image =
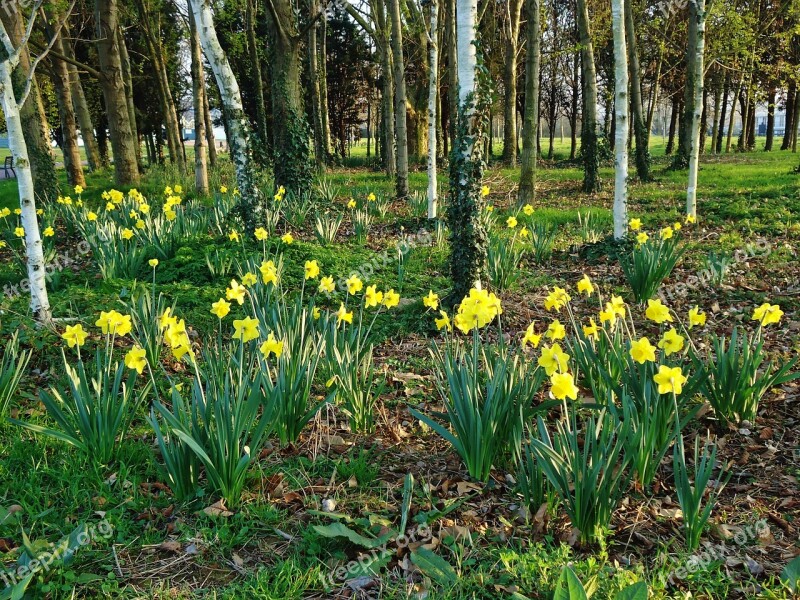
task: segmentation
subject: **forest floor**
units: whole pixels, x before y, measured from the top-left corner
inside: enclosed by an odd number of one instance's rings
[[[386,250],[392,255],[401,236],[426,231],[426,218],[407,203],[394,203],[360,244],[347,217],[334,244],[323,246],[314,239],[313,218],[292,231],[296,241],[282,250],[286,271],[301,271],[306,260],[317,259],[325,272],[344,276],[366,264],[373,265],[368,284],[399,291],[403,300],[395,313],[380,315],[375,326],[377,367],[386,374],[387,387],[378,402],[375,433],[355,435],[337,409],[328,406],[307,426],[297,444],[281,447],[273,440],[251,469],[241,507],[221,516],[208,509],[218,500],[209,495],[181,505],[163,483],[153,434],[142,413],[121,445],[120,459],[104,468],[59,441],[2,422],[0,429],[0,563],[11,569],[25,542],[41,553],[85,522],[97,528],[69,561],[58,561],[38,572],[31,589],[35,598],[447,598],[551,598],[563,566],[569,563],[582,581],[596,585],[595,598],[610,598],[627,583],[645,580],[652,598],[791,598],[791,592],[778,579],[783,568],[800,553],[800,387],[790,383],[766,395],[756,421],[728,427],[703,408],[689,428],[692,435],[717,434],[720,457],[732,474],[702,538],[717,548],[711,556],[686,552],[669,459],[663,464],[650,491],[629,489],[613,517],[611,531],[601,548],[577,544],[568,519],[554,498],[534,514],[524,511],[509,470],[496,468],[487,487],[474,483],[449,445],[414,419],[407,410],[442,411],[442,403],[432,377],[431,345],[439,338],[433,316],[420,301],[431,289],[444,296],[448,290],[447,244],[417,244],[401,263],[374,261]],[[753,307],[765,302],[779,303],[786,316],[768,335],[767,347],[777,355],[796,356],[800,345],[800,179],[797,153],[753,153],[703,157],[698,205],[699,223],[681,230],[688,250],[664,286],[666,302],[680,314],[697,304],[708,313],[709,331],[729,333],[734,325],[748,323]],[[543,161],[531,224],[540,222],[558,227],[553,257],[539,265],[526,258],[511,287],[502,292],[504,330],[516,341],[531,321],[549,321],[543,302],[549,288],[557,284],[572,290],[584,273],[609,294],[630,295],[625,279],[610,250],[612,166],[603,166],[604,191],[591,197],[582,193],[580,168],[565,161]],[[26,294],[14,288],[25,275],[9,247],[0,248],[0,333],[4,343],[15,330],[34,355],[10,416],[44,425],[50,421],[36,395],[62,377],[60,332],[37,329],[28,321]],[[237,252],[241,245],[218,235],[192,239],[156,268],[156,285],[198,335],[211,334],[219,321],[208,310],[229,282],[210,273],[205,254],[215,250]],[[55,224],[57,251],[73,261],[52,280],[50,298],[56,317],[78,319],[91,329],[99,311],[116,307],[153,274],[146,263],[136,278],[103,280],[91,256],[77,250],[79,240]],[[672,172],[661,150],[654,151],[654,182],[631,184],[629,212],[650,232],[683,219],[686,172]],[[391,195],[392,183],[359,156],[327,173],[339,205],[370,194]],[[399,527],[408,473],[414,475],[405,540],[389,542],[386,556],[364,547],[364,538],[330,538],[323,527],[339,521],[368,537]],[[500,223],[514,211],[517,171],[493,165],[484,178]],[[192,182],[167,169],[152,169],[139,188],[146,196],[160,197],[165,186],[181,183],[191,198]],[[91,174],[83,198],[88,206],[102,206],[101,191],[112,188],[110,172]],[[408,551],[422,545],[434,551],[449,566],[413,564]],[[702,272],[725,256],[730,269],[721,282],[709,282]],[[0,181],[0,207],[15,207],[14,181]],[[229,165],[215,170],[212,187],[233,186]],[[424,196],[426,174],[422,166],[409,177],[412,190]],[[588,301],[576,301],[576,314],[587,317],[595,311]],[[0,226],[3,238],[13,242],[10,221]],[[343,577],[343,568],[358,560],[362,566]]]

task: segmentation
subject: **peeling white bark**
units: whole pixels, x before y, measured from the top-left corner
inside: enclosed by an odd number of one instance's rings
[[[629,103],[628,60],[625,29],[624,8],[624,2],[631,0],[612,0],[612,21],[614,48],[615,83],[615,191],[613,208],[614,238],[620,240],[626,235],[628,223],[627,206],[628,152],[629,122]]]
[[[695,66],[694,110],[692,117],[690,134],[691,152],[689,159],[689,175],[687,191],[687,214],[696,217],[697,209],[697,187],[699,164],[700,142],[700,127],[703,105],[705,35],[706,15],[706,5],[705,0],[690,0],[695,15],[690,15],[697,19],[697,29],[694,68]]]
[[[437,141],[436,130],[437,108],[438,72],[438,0],[432,0],[430,7],[430,32],[428,38],[430,56],[429,60],[430,64],[428,107],[428,191],[428,219],[435,219],[437,215]]]

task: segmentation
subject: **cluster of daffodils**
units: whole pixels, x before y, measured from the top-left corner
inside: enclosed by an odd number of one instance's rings
[[[274,196],[274,201],[278,202],[282,201],[285,197],[286,193],[285,187],[281,185],[277,190]]]
[[[635,235],[635,240],[638,246],[645,244],[651,239],[651,235],[642,230],[642,221],[638,218],[634,218],[629,221],[629,228]],[[676,233],[682,229],[683,225],[680,221],[675,221],[672,225],[668,225],[660,229],[657,234],[658,238],[662,241],[673,239]],[[687,214],[683,224],[690,225],[696,223],[696,217]]]
[[[465,335],[473,331],[477,332],[495,320],[503,312],[500,299],[493,293],[483,289],[473,288],[459,305],[452,321],[446,311],[439,310],[440,317],[434,320],[438,330],[452,331],[453,325]],[[430,310],[435,312],[439,307],[440,300],[438,295],[431,290],[423,299],[423,305]]]

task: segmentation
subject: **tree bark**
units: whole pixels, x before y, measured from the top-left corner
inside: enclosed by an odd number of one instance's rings
[[[575,160],[577,152],[577,129],[580,94],[580,53],[575,52],[573,58],[573,79],[571,93],[570,124],[570,161]]]
[[[526,0],[526,18],[527,22],[526,43],[527,47],[525,89],[525,107],[523,121],[523,142],[521,160],[521,170],[518,194],[518,205],[523,206],[533,201],[537,195],[535,190],[538,148],[537,128],[538,122],[540,71],[541,60],[540,11],[540,0]]]
[[[619,240],[624,238],[627,232],[628,219],[627,214],[627,198],[629,113],[630,99],[628,94],[629,84],[628,47],[626,43],[625,4],[630,0],[612,0],[612,22],[614,50],[615,80],[615,188],[613,209],[614,239]]]
[[[235,168],[237,182],[241,199],[238,210],[248,232],[252,234],[258,221],[260,205],[257,198],[257,191],[255,187],[250,154],[248,122],[243,110],[240,90],[228,60],[219,42],[213,22],[210,0],[189,0],[204,53],[210,64],[215,76],[226,115],[228,125],[230,156]]]
[[[208,152],[208,157],[209,167],[214,168],[217,162],[217,154],[216,141],[214,133],[214,125],[211,113],[209,101],[209,94],[205,90],[205,86],[204,84],[203,103],[203,110],[205,122],[205,127]],[[202,74],[204,83],[208,81],[203,70]]]
[[[105,102],[114,161],[116,185],[135,185],[139,180],[139,157],[137,133],[130,113],[127,99],[133,97],[126,90],[121,53],[119,25],[119,13],[117,0],[95,0],[95,21],[97,29],[97,48],[101,77],[100,81]]]
[[[694,24],[693,28],[695,32],[694,38],[695,44],[693,62],[694,71],[693,76],[694,93],[693,102],[693,109],[690,132],[691,150],[689,157],[689,175],[687,191],[687,214],[696,217],[697,211],[697,186],[699,165],[700,143],[700,127],[703,108],[705,35],[706,19],[706,5],[705,0],[689,0],[690,6],[690,16]]]
[[[439,9],[437,0],[432,0],[429,9],[430,16],[429,37],[428,43],[429,47],[429,85],[428,110],[428,218],[434,220],[437,216],[437,177],[438,173],[437,166],[437,128],[438,72],[439,68],[438,61],[438,17]]]
[[[516,165],[517,155],[517,56],[518,52],[521,15],[523,0],[507,0],[505,6],[507,10],[504,29],[505,45],[505,58],[503,76],[504,92],[504,142],[502,160],[512,167]]]
[[[768,106],[768,113],[766,133],[766,138],[764,150],[768,152],[772,151],[774,139],[776,91],[773,86],[769,91],[767,98]]]
[[[202,59],[202,50],[193,13],[190,9],[189,14],[190,51],[191,55],[191,69],[195,134],[195,184],[198,195],[206,195],[209,191],[208,164],[208,151],[206,139],[206,126],[204,110],[205,80]]]
[[[586,0],[577,0],[577,16],[580,46],[581,46],[583,116],[581,150],[584,166],[584,173],[583,192],[588,193],[594,193],[600,190],[601,184],[599,177],[599,161],[597,131],[597,81],[593,45],[591,38],[588,8]]]
[[[647,181],[651,180],[650,167],[649,133],[646,127],[643,111],[643,102],[641,88],[641,74],[638,49],[636,39],[632,4],[631,0],[624,0],[626,44],[627,48],[630,73],[630,102],[632,111],[633,126],[635,142],[635,159],[637,174],[641,181]]]
[[[407,100],[401,17],[399,0],[390,0],[388,5],[392,31],[391,38],[392,52],[394,63],[394,80],[395,84],[394,99],[396,151],[397,169],[396,174],[396,194],[399,199],[407,198],[409,192],[408,185],[408,145],[407,122]]]
[[[794,123],[794,111],[797,100],[797,81],[791,81],[788,87],[785,114],[785,124],[783,140],[781,146],[781,150],[787,150],[791,148],[793,135],[792,134],[795,128]]]
[[[256,13],[255,0],[245,0],[245,22],[247,53],[253,76],[253,87],[255,95],[256,115],[256,140],[262,149],[256,154],[266,156],[266,148],[269,142],[268,132],[267,115],[264,93],[264,86],[261,68],[261,61],[258,50],[255,27]]]
[[[677,92],[673,94],[672,108],[668,136],[668,141],[666,146],[665,153],[668,156],[674,152],[676,129],[680,111],[680,97]]]

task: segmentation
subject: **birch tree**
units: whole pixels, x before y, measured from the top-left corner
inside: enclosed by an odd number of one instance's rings
[[[486,259],[487,234],[480,217],[482,203],[480,186],[484,167],[482,131],[482,113],[486,103],[478,89],[476,44],[477,0],[456,0],[457,15],[456,32],[458,83],[458,103],[456,137],[451,155],[450,178],[451,198],[447,218],[450,231],[451,255],[450,262],[453,287],[450,299],[456,303],[467,295],[471,287],[479,286]]]
[[[428,219],[435,219],[437,215],[437,116],[438,68],[438,16],[439,8],[437,0],[432,0],[429,6],[430,14],[430,24],[428,32],[429,56],[430,65],[429,74],[428,120]]]
[[[696,218],[697,206],[697,200],[696,196],[698,176],[700,147],[700,126],[703,104],[705,36],[705,28],[707,12],[706,0],[690,0],[690,18],[694,19],[694,26],[695,34],[693,38],[696,45],[693,51],[694,57],[693,63],[694,71],[692,79],[694,84],[694,109],[692,115],[690,132],[691,148],[689,159],[689,174],[687,192],[687,214]]]
[[[15,90],[12,73],[19,64],[21,55],[29,41],[41,1],[35,3],[24,33],[16,48],[12,42],[4,23],[0,21],[0,102],[5,116],[10,151],[17,171],[17,183],[19,196],[27,266],[28,284],[31,293],[30,306],[33,317],[42,323],[49,323],[52,317],[46,287],[46,268],[37,215],[32,171],[21,116],[21,108],[25,103],[31,91],[36,67],[59,37],[64,22],[74,8],[74,0],[61,21],[54,26],[51,40],[43,52],[32,62],[21,90]]]
[[[190,0],[190,6],[204,53],[210,64],[218,86],[228,125],[230,155],[235,168],[236,178],[241,198],[238,210],[247,230],[250,234],[256,228],[258,205],[252,170],[249,141],[249,125],[243,108],[240,89],[225,53],[220,44],[213,21],[213,15],[209,0]]]
[[[613,209],[614,237],[617,241],[625,237],[627,229],[627,198],[629,115],[628,72],[628,58],[626,42],[624,3],[631,0],[612,0],[612,22],[614,49],[615,81],[615,189]]]

